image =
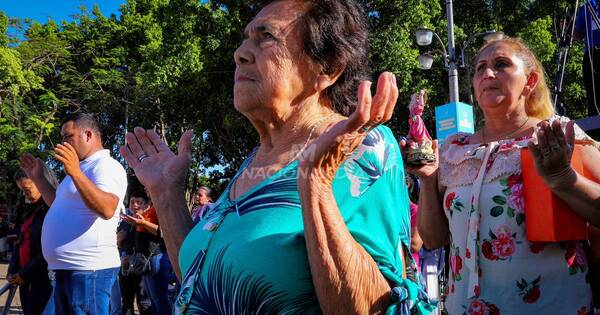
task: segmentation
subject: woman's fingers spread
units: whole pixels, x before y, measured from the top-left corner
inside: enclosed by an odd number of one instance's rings
[[[358,131],[362,127],[367,123],[369,119],[372,102],[371,92],[370,90],[372,83],[369,81],[362,81],[359,86],[357,93],[358,105],[354,113],[349,116],[347,121],[345,125],[344,133],[350,133]]]
[[[186,155],[190,157],[191,157],[192,147],[193,130],[187,130],[181,137],[178,144],[178,155]]]
[[[130,149],[127,145],[125,145],[121,147],[119,151],[121,155],[127,162],[129,166],[135,169],[137,166],[139,161],[137,159],[133,154]]]
[[[553,133],[556,140],[556,141],[561,148],[566,148],[567,146],[565,135],[562,129],[560,122],[557,119],[552,125]]]
[[[558,145],[558,140],[556,135],[557,131],[555,127],[555,123],[546,125],[546,129],[544,133],[546,137],[547,144],[549,145],[551,149],[555,149],[559,144]],[[558,129],[560,129],[560,125],[559,123]]]
[[[32,165],[32,161],[30,156],[31,155],[27,153],[20,157],[20,161],[21,167],[29,167]]]
[[[387,121],[390,120],[393,114],[396,104],[398,97],[398,93],[399,95],[397,84],[396,77],[392,72],[390,75],[390,95],[384,116],[383,121]]]
[[[160,138],[156,131],[150,129],[146,131],[146,134],[148,138],[152,143],[158,152],[165,152],[170,150],[167,144],[163,141]]]
[[[529,142],[528,145],[528,147],[533,156],[535,160],[540,160],[541,158],[541,153],[539,149],[533,142]]]
[[[385,72],[380,75],[378,79],[377,86],[377,91],[373,99],[373,103],[371,109],[370,117],[369,121],[376,123],[380,123],[383,119],[390,95],[391,85],[389,72]]]
[[[152,142],[151,142],[146,133],[146,130],[140,127],[135,127],[134,129],[134,133],[143,151],[148,155],[153,155],[157,153],[157,150]]]
[[[565,129],[566,129],[565,139],[567,144],[569,145],[571,150],[574,148],[575,142],[575,121],[572,120],[568,122]]]
[[[26,163],[28,164],[32,164],[35,160],[35,158],[30,153],[26,153],[21,157],[21,161]]]
[[[132,133],[127,133],[125,137],[127,145],[132,153],[136,159],[145,154],[136,136]]]
[[[546,125],[542,123],[540,129],[537,134],[538,145],[539,145],[541,149],[542,149],[546,148],[547,144],[547,135],[546,137],[547,130]]]

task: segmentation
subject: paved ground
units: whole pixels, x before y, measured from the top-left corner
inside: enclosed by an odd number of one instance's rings
[[[8,314],[14,315],[19,314],[23,314],[21,309],[19,297],[17,292],[16,292],[9,311]],[[0,287],[4,286],[7,283],[6,278],[8,264],[4,262],[0,262]],[[4,314],[4,310],[6,303],[7,298],[9,295],[9,291],[7,291],[0,296],[0,314]]]

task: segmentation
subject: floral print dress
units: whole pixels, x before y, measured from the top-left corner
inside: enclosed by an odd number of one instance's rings
[[[440,150],[440,184],[446,188],[443,201],[443,207],[448,220],[451,234],[450,254],[450,271],[446,306],[450,314],[584,314],[590,309],[591,297],[590,284],[586,282],[587,268],[585,255],[581,242],[547,243],[531,243],[526,239],[525,226],[525,214],[520,161],[520,151],[532,138],[509,139],[486,144],[470,143],[470,135],[458,134],[448,138]],[[576,126],[576,138],[579,143],[598,145]],[[568,120],[564,118],[556,118],[561,120],[563,128]]]

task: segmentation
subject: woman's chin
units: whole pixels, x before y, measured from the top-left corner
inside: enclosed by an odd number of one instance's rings
[[[478,101],[479,106],[484,110],[489,109],[494,109],[506,107],[506,99],[503,97],[487,97],[483,99]]]

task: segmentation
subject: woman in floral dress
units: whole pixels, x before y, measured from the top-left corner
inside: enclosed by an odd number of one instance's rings
[[[600,185],[584,178],[570,167],[573,144],[582,144],[584,165],[596,178],[600,178],[600,154],[597,143],[566,118],[555,116],[541,65],[530,50],[518,39],[507,38],[487,44],[481,49],[476,59],[473,83],[475,94],[485,118],[485,126],[473,135],[459,134],[449,137],[441,148],[438,162],[411,171],[420,176],[422,185],[419,208],[418,229],[427,248],[438,248],[450,242],[450,275],[446,305],[450,314],[584,314],[590,310],[591,295],[590,284],[586,282],[587,266],[581,242],[548,243],[531,243],[526,238],[525,224],[526,220],[520,162],[520,150],[526,146],[532,151],[537,171],[551,189],[581,217],[593,225],[600,226]]]

